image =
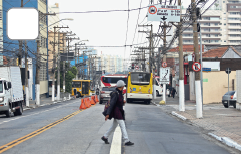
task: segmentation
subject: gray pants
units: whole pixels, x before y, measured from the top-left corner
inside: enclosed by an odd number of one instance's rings
[[[124,120],[120,120],[114,119],[113,122],[112,126],[111,126],[107,132],[105,133],[104,137],[107,138],[109,137],[112,132],[114,132],[114,131],[118,125],[118,123],[121,129],[122,135],[122,136],[124,140],[125,144],[127,142],[129,142],[128,134],[127,133],[125,124]]]

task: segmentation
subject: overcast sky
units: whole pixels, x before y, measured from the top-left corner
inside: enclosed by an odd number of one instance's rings
[[[68,25],[73,33],[76,33],[79,38],[84,40],[88,39],[87,45],[100,46],[120,46],[127,45],[142,43],[149,40],[146,39],[147,35],[142,33],[138,33],[138,29],[142,31],[147,30],[146,28],[137,28],[135,35],[135,31],[138,17],[138,13],[139,17],[138,24],[154,24],[153,31],[155,34],[158,30],[159,22],[148,22],[145,17],[147,13],[147,9],[142,9],[139,14],[139,10],[135,11],[130,11],[129,16],[129,20],[127,38],[127,42],[126,40],[127,20],[128,16],[128,12],[120,12],[98,13],[87,13],[83,14],[75,13],[68,13],[60,14],[60,19],[69,18],[73,18],[74,21],[65,21],[60,23],[60,26],[64,25]],[[80,0],[48,0],[50,6],[56,3],[59,3],[60,12],[91,11],[114,10],[128,10],[128,0],[103,0],[105,1],[95,0],[86,1]],[[98,53],[109,54],[121,55],[122,56],[129,57],[131,49],[129,46],[125,48],[100,48],[96,47]],[[149,5],[149,0],[130,0],[129,7],[130,9],[139,8],[141,3],[141,7],[145,7]],[[188,6],[192,0],[184,0],[183,3],[184,7]],[[133,41],[134,35],[135,36],[134,43]],[[145,44],[148,46],[148,43]]]

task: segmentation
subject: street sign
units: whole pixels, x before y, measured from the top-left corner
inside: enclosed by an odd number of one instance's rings
[[[211,68],[202,68],[202,71],[207,72],[211,72]]]
[[[166,68],[167,67],[167,63],[165,62],[163,62],[162,65],[163,68]]]
[[[137,64],[135,67],[136,70],[139,70],[139,66]]]
[[[228,74],[232,73],[231,72],[231,69],[229,68],[227,68],[225,72]]]
[[[194,62],[192,66],[193,71],[198,72],[201,70],[201,64],[197,62]]]
[[[180,6],[170,5],[150,5],[148,9],[148,21],[161,21],[165,22],[163,21],[170,22],[180,22]]]
[[[166,67],[168,68],[160,68],[160,83],[163,84],[169,84],[170,69],[170,67]]]

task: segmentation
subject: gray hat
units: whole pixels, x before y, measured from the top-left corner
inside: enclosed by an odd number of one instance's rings
[[[116,88],[121,87],[122,87],[126,85],[123,80],[119,80],[116,85],[118,87]]]

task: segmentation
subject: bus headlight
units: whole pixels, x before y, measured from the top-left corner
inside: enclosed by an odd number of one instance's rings
[[[148,92],[150,95],[150,90],[152,89],[149,89]]]
[[[130,92],[131,94],[132,90],[130,87]]]

